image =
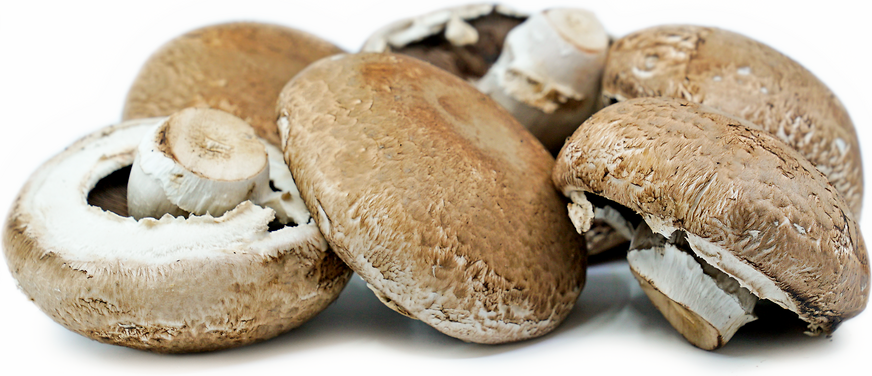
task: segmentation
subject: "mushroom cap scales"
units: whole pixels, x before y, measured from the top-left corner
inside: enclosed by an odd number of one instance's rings
[[[303,198],[329,243],[341,258],[362,277],[389,307],[418,319],[451,336],[473,342],[498,344],[543,335],[558,325],[574,305],[584,283],[585,257],[583,239],[573,231],[563,202],[550,182],[551,156],[534,137],[488,97],[460,79],[429,64],[405,56],[386,54],[337,55],[314,63],[288,83],[279,99],[279,126],[286,156]]]
[[[692,250],[709,264],[726,273],[761,299],[768,299],[796,313],[807,322],[811,333],[830,333],[844,320],[854,316],[865,308],[869,293],[869,264],[864,242],[849,207],[821,172],[794,150],[773,136],[755,129],[752,124],[710,108],[681,100],[661,98],[641,98],[618,103],[604,109],[585,122],[568,141],[558,156],[553,175],[555,185],[567,195],[588,192],[616,202],[640,214],[653,231],[667,238],[675,231],[685,231]]]
[[[148,218],[138,221],[88,204],[89,192],[105,177],[133,163],[135,151],[143,137],[164,119],[143,119],[105,128],[81,139],[37,169],[15,200],[4,227],[3,244],[9,268],[22,290],[46,315],[71,330],[98,341],[159,352],[193,352],[230,348],[274,337],[295,327],[317,314],[336,298],[351,276],[346,266],[331,252],[313,222],[268,231],[276,212],[246,201],[220,217],[205,216]]]

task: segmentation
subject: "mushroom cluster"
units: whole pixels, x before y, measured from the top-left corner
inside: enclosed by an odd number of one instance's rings
[[[593,12],[557,7],[529,15],[501,5],[479,4],[445,9],[389,24],[368,37],[359,53],[349,53],[312,35],[281,26],[250,22],[206,26],[169,41],[146,62],[127,94],[121,123],[92,132],[46,162],[21,189],[4,225],[3,246],[9,268],[24,293],[51,318],[71,330],[98,341],[158,352],[195,352],[230,348],[268,339],[301,325],[333,302],[355,272],[387,307],[449,336],[472,343],[499,344],[543,336],[558,327],[574,308],[585,283],[588,254],[626,252],[628,268],[657,310],[692,344],[709,351],[725,345],[741,326],[756,319],[755,306],[769,302],[796,314],[811,335],[828,334],[864,309],[869,297],[870,262],[859,227],[863,182],[859,140],[849,116],[834,94],[808,70],[766,45],[726,30],[694,26],[665,26],[646,29],[612,41]]]

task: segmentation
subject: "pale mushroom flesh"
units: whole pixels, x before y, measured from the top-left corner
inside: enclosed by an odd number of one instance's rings
[[[7,262],[22,291],[48,315],[67,328],[97,341],[160,352],[194,352],[229,348],[267,339],[297,327],[333,302],[348,280],[350,272],[331,251],[302,204],[286,166],[271,177],[280,197],[299,203],[282,202],[288,218],[277,218],[277,210],[245,201],[220,217],[208,215],[134,219],[127,216],[126,182],[137,146],[145,134],[164,119],[145,119],[103,129],[77,142],[41,167],[24,187],[8,217],[3,239]],[[280,151],[273,146],[271,163],[283,163]]]
[[[651,301],[671,324],[689,341],[698,347],[709,350],[724,346],[741,326],[756,319],[753,313],[757,298],[732,277],[712,266],[697,256],[688,242],[685,231],[675,231],[668,239],[654,232],[643,222],[638,228],[627,256],[630,269]]]

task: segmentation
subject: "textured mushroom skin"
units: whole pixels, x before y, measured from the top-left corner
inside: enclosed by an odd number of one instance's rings
[[[25,192],[32,190],[33,179],[45,174],[38,171],[24,187],[12,207],[3,229],[3,246],[10,271],[23,292],[44,312],[54,320],[69,329],[97,341],[158,352],[196,352],[231,348],[271,338],[300,325],[325,308],[334,300],[350,278],[350,270],[330,251],[314,224],[300,225],[296,243],[265,254],[258,254],[230,244],[226,251],[207,258],[182,258],[168,262],[148,263],[125,258],[121,249],[115,259],[68,257],[69,249],[48,248],[40,243],[40,235],[52,230],[30,215]],[[87,136],[47,162],[43,169],[114,132],[141,125],[141,121],[130,121]],[[133,161],[133,143],[129,153],[107,156],[128,164]],[[166,220],[138,222],[144,228],[173,225]],[[94,207],[109,221],[133,221]],[[241,212],[237,210],[219,217],[218,221],[229,221]]]
[[[616,41],[610,49],[603,80],[603,96],[621,100],[639,97],[665,96],[679,98],[706,105],[752,122],[754,128],[769,132],[794,148],[824,173],[845,199],[855,216],[859,218],[862,206],[863,185],[862,166],[859,142],[852,122],[844,106],[823,83],[801,65],[768,46],[741,35],[720,29],[694,26],[660,26],[636,32]]]
[[[128,93],[123,112],[123,120],[170,115],[186,107],[208,107],[223,110],[244,120],[253,126],[259,136],[277,145],[279,140],[274,117],[274,105],[279,93],[288,80],[310,63],[327,56],[343,52],[338,47],[307,33],[276,25],[241,22],[209,26],[189,32],[170,41],[153,54],[143,66]]]
[[[469,342],[502,343],[543,335],[557,326],[573,307],[584,282],[585,258],[583,239],[575,233],[568,219],[565,206],[550,181],[551,155],[521,126],[486,96],[459,79],[428,64],[399,54],[363,54],[333,57],[313,64],[290,82],[282,92],[278,106],[285,153],[302,196],[332,248],[354,270],[399,311],[415,317],[446,334]]]
[[[752,124],[709,108],[685,101],[661,98],[641,98],[615,104],[597,113],[578,129],[558,156],[553,175],[555,185],[566,194],[576,190],[594,193],[619,203],[641,214],[654,229],[686,230],[691,240],[695,237],[720,248],[722,254],[708,259],[717,259],[714,266],[732,276],[746,274],[745,267],[753,268],[787,295],[787,301],[777,303],[798,313],[814,333],[830,333],[845,319],[855,316],[866,307],[869,293],[869,266],[864,241],[846,203],[818,170],[794,150],[767,133],[752,129]],[[766,288],[762,282],[736,278],[759,297]],[[742,264],[741,268],[721,260],[734,257]]]

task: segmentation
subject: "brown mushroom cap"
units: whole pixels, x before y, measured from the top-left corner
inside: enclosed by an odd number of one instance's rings
[[[555,185],[567,195],[589,192],[616,202],[640,214],[653,231],[667,238],[675,231],[685,231],[693,251],[708,263],[737,280],[759,298],[772,300],[781,306],[797,313],[815,333],[830,333],[844,320],[856,315],[866,307],[869,293],[869,266],[864,241],[846,203],[819,171],[796,151],[767,133],[752,129],[752,124],[707,107],[679,100],[663,98],[640,98],[612,105],[594,115],[578,129],[558,156],[553,175]]]
[[[221,217],[201,216],[137,220],[124,216],[127,178],[116,176],[132,163],[140,139],[164,119],[143,119],[105,128],[80,140],[39,168],[25,185],[13,205],[3,229],[3,247],[9,268],[24,293],[47,315],[70,330],[101,342],[160,352],[196,352],[234,347],[274,337],[302,324],[322,310],[338,296],[350,277],[350,270],[327,248],[327,244],[313,222],[274,229],[271,225],[275,212],[246,201]],[[87,203],[106,203],[102,208]]]
[[[585,273],[584,243],[567,219],[566,207],[549,180],[553,159],[540,143],[508,114],[485,95],[455,76],[416,59],[394,54],[339,55],[314,63],[288,83],[278,100],[279,124],[283,139],[285,155],[306,204],[333,249],[391,308],[420,320],[449,335],[471,342],[492,343],[515,341],[542,335],[556,327],[573,307],[583,285]]]
[[[618,100],[640,97],[661,96],[680,98],[709,106],[750,121],[754,128],[769,132],[794,148],[827,176],[836,189],[843,195],[855,217],[859,218],[862,206],[863,182],[860,148],[856,132],[847,111],[833,93],[810,72],[799,64],[768,46],[741,35],[721,29],[695,26],[660,26],[633,33],[615,42],[610,49],[603,80],[603,96]]]
[[[241,22],[209,26],[189,32],[170,41],[153,54],[143,66],[128,93],[123,112],[123,120],[170,115],[186,107],[209,107],[222,110],[243,119],[254,127],[258,135],[277,145],[280,138],[275,128],[274,105],[279,93],[288,80],[310,63],[323,57],[343,52],[340,48],[307,33],[281,26],[258,23]]]

